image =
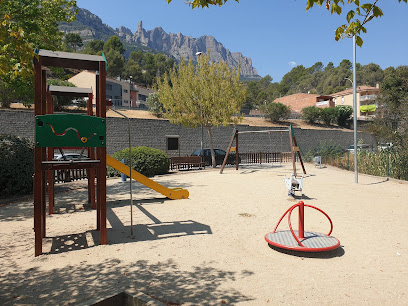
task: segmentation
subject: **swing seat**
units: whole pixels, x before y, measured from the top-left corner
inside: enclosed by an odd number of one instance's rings
[[[294,196],[296,191],[298,191],[302,192],[303,186],[303,179],[304,175],[303,174],[300,178],[296,178],[293,173],[289,178],[286,178],[285,176],[284,181],[286,186],[288,190],[288,195]]]

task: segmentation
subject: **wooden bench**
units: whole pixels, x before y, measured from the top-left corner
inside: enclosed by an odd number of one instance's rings
[[[178,170],[183,169],[199,168],[200,169],[205,168],[205,166],[204,162],[202,162],[201,156],[186,156],[182,157],[171,157],[170,168],[171,170],[176,169]]]

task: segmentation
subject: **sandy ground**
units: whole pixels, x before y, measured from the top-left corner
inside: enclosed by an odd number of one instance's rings
[[[324,210],[331,218],[334,224],[333,235],[341,241],[340,249],[325,253],[299,253],[279,251],[268,246],[264,237],[274,226],[286,209],[299,200],[288,197],[283,178],[291,173],[289,165],[247,166],[239,170],[226,169],[221,176],[218,169],[179,172],[153,178],[158,182],[170,187],[183,187],[189,190],[191,198],[182,200],[169,200],[137,183],[133,183],[134,195],[134,236],[130,234],[130,216],[129,183],[123,183],[118,179],[108,179],[108,245],[99,246],[99,233],[95,229],[96,212],[87,207],[84,183],[74,184],[71,189],[64,187],[56,196],[57,213],[47,217],[47,236],[44,240],[44,255],[34,258],[34,242],[32,204],[30,199],[0,205],[0,305],[27,304],[78,304],[130,288],[169,302],[190,305],[240,304],[245,305],[283,304],[296,305],[408,305],[408,183],[363,175],[359,175],[359,184],[354,184],[354,173],[330,167],[317,168],[306,163],[307,174],[304,179],[303,200]],[[306,229],[325,233],[329,232],[329,222],[317,212],[306,210]],[[282,229],[288,228],[284,220]]]

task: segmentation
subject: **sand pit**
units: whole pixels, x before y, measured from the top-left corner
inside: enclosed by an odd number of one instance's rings
[[[116,179],[108,179],[108,245],[99,246],[99,232],[95,231],[96,213],[85,205],[87,197],[84,183],[78,183],[56,196],[57,213],[47,217],[47,236],[44,240],[44,255],[34,258],[33,205],[29,198],[0,206],[0,264],[0,304],[81,304],[131,288],[148,296],[176,304],[193,305],[236,304],[249,305],[280,304],[303,305],[363,305],[408,305],[408,186],[407,182],[363,175],[359,175],[359,184],[354,184],[354,173],[328,167],[320,169],[306,163],[308,173],[304,179],[303,202],[322,208],[334,222],[333,236],[340,240],[341,246],[337,250],[322,254],[293,253],[274,250],[264,240],[265,234],[271,231],[282,214],[299,199],[288,198],[283,179],[291,173],[289,165],[277,165],[247,166],[237,171],[229,168],[221,176],[218,169],[179,172],[153,178],[166,186],[188,188],[191,198],[184,200],[170,200],[134,182],[134,235],[130,236],[129,184]],[[322,214],[306,209],[305,226],[308,231],[329,232],[329,223]],[[283,221],[283,230],[287,223]]]

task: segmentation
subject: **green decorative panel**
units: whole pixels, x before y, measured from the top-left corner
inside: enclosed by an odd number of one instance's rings
[[[48,115],[39,115],[35,117],[35,143],[36,147],[106,147],[106,119],[94,116],[71,114],[50,114]]]

